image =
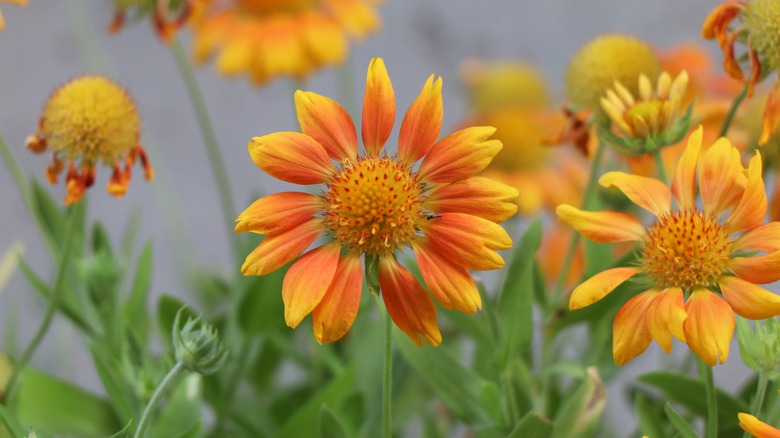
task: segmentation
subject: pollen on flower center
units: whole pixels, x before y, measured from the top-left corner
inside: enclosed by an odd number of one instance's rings
[[[754,0],[747,3],[743,10],[744,18],[743,20],[745,28],[749,30],[751,40],[751,44],[759,53],[764,58],[770,69],[780,69],[780,3],[775,0]]]
[[[732,245],[727,232],[721,225],[717,219],[698,210],[688,210],[680,212],[673,212],[659,217],[648,230],[642,250],[642,268],[658,288],[678,287],[686,289],[713,285],[726,269]]]
[[[329,184],[325,199],[330,208],[324,215],[324,222],[337,242],[353,251],[381,255],[390,253],[396,249],[409,244],[417,230],[415,222],[422,217],[422,188],[409,167],[387,157],[361,157],[354,163],[347,163],[341,173]]]

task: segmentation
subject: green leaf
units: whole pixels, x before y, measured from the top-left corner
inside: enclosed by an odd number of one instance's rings
[[[591,435],[599,421],[606,401],[606,389],[598,374],[597,369],[592,367],[587,369],[586,377],[573,393],[566,398],[554,420],[552,438],[570,438]]]
[[[505,420],[503,413],[501,395],[498,386],[492,382],[486,381],[482,383],[479,393],[481,405],[494,422],[501,424],[504,424]]]
[[[152,269],[152,242],[148,240],[140,253],[136,268],[136,272],[131,291],[124,305],[122,310],[125,321],[129,322],[131,327],[142,339],[146,339],[145,335],[148,328],[148,322],[146,302],[150,288]]]
[[[152,436],[156,438],[168,438],[193,436],[193,432],[199,431],[201,426],[201,409],[203,402],[203,391],[202,376],[196,373],[187,373],[177,384],[160,411],[157,419],[153,424]]]
[[[697,434],[688,422],[672,407],[670,403],[666,403],[664,410],[667,416],[672,423],[683,438],[697,438]]]
[[[140,413],[138,409],[140,402],[133,395],[132,388],[123,380],[118,372],[119,365],[111,366],[105,358],[97,350],[96,345],[90,345],[90,350],[95,367],[112,404],[115,411],[121,420],[126,421],[130,421]]]
[[[646,435],[649,437],[664,437],[663,429],[661,427],[662,419],[649,403],[643,394],[637,393],[634,399],[634,407],[636,415],[638,419],[641,434]]]
[[[104,251],[108,254],[113,254],[110,239],[108,233],[102,224],[97,222],[93,225],[91,241],[92,249],[93,253],[99,253]]]
[[[528,412],[517,424],[507,436],[507,438],[548,438],[551,436],[553,429],[552,423],[541,415],[534,412]]]
[[[320,410],[320,413],[318,417],[319,431],[319,436],[322,438],[342,438],[352,436],[347,430],[342,420],[337,417],[334,413],[327,405],[323,405]]]
[[[33,180],[31,185],[34,204],[34,211],[33,213],[42,225],[45,232],[45,238],[52,243],[57,250],[61,252],[61,245],[64,240],[64,235],[66,228],[67,220],[65,212],[60,206],[36,180]]]
[[[141,222],[141,208],[134,208],[131,213],[127,224],[121,238],[120,247],[120,252],[126,260],[130,260],[134,249],[134,245],[139,227]]]
[[[396,330],[393,337],[398,350],[407,362],[430,386],[444,404],[452,410],[455,415],[470,424],[480,423],[491,417],[483,408],[480,398],[480,393],[486,381],[471,370],[466,368],[440,348],[420,348],[413,344],[406,335]]]
[[[125,425],[126,426],[109,438],[127,438],[129,437],[130,427],[132,423],[132,420]]]
[[[27,433],[21,425],[16,419],[8,410],[4,405],[0,404],[0,417],[5,425],[10,431],[10,432],[14,438],[19,438],[27,436]],[[0,432],[2,432],[1,428]]]
[[[184,320],[197,318],[198,314],[193,311],[191,307],[187,306],[184,302],[177,298],[168,294],[164,294],[158,299],[157,309],[158,325],[163,337],[167,343],[171,343],[171,334],[175,317],[178,311],[184,307],[181,317]]]
[[[504,369],[512,358],[522,355],[524,361],[530,364],[532,360],[531,355],[531,344],[533,336],[533,319],[532,315],[534,298],[534,290],[535,256],[541,242],[541,235],[542,231],[540,218],[538,216],[531,224],[515,245],[497,301],[497,311],[502,329],[497,356],[497,364],[499,369]]]
[[[265,276],[253,277],[246,282],[241,294],[241,300],[238,310],[238,324],[247,335],[254,335],[271,330],[279,329],[285,325],[283,321],[284,310],[281,295],[282,282],[285,274],[285,270],[278,270]]]

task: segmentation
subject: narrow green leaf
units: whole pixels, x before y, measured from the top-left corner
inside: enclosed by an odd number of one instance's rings
[[[241,302],[238,308],[238,324],[247,335],[253,335],[284,327],[283,314],[283,304],[280,293],[285,272],[281,269],[265,276],[250,278],[242,292]]]
[[[661,428],[662,420],[661,416],[657,413],[649,403],[644,395],[638,392],[634,399],[634,408],[639,423],[640,433],[649,437],[664,437],[663,429]]]
[[[130,322],[130,327],[136,331],[142,339],[145,339],[145,333],[148,327],[148,322],[146,303],[150,288],[152,269],[152,241],[147,241],[142,250],[139,256],[136,268],[133,284],[122,311],[124,316],[125,321]]]
[[[130,260],[134,249],[134,245],[141,221],[141,208],[133,208],[129,219],[122,236],[119,251],[126,260]]]
[[[152,437],[159,438],[168,438],[190,436],[194,427],[200,430],[201,418],[201,409],[203,402],[203,389],[202,376],[196,373],[188,373],[178,382],[164,405],[159,411],[159,415],[153,424]]]
[[[319,436],[322,438],[343,438],[352,436],[354,435],[349,433],[343,422],[327,405],[322,405],[318,418],[319,430]]]
[[[591,436],[600,419],[606,400],[606,389],[598,374],[597,369],[592,367],[587,369],[586,376],[574,392],[566,398],[554,420],[552,438],[571,438],[583,436]]]
[[[504,424],[506,419],[504,417],[502,407],[502,402],[500,392],[498,386],[492,382],[484,381],[480,389],[480,401],[487,414],[489,415],[492,421],[500,424]]]
[[[34,205],[35,209],[33,213],[43,226],[46,233],[45,238],[54,244],[58,251],[61,251],[61,245],[64,240],[65,229],[68,222],[65,213],[60,206],[36,180],[33,180],[31,185]]]
[[[553,424],[547,419],[541,415],[534,412],[528,412],[516,425],[507,436],[507,438],[548,438],[551,436],[553,429]]]
[[[132,420],[125,425],[126,426],[109,438],[126,438],[130,436],[129,434],[131,423],[132,425]]]
[[[176,314],[183,307],[182,319],[186,321],[189,318],[195,319],[198,315],[192,308],[179,299],[171,295],[164,294],[158,299],[157,310],[158,326],[166,342],[170,344],[170,336]]]
[[[111,366],[108,362],[97,350],[96,345],[90,345],[90,350],[95,368],[108,395],[112,405],[120,420],[125,421],[129,421],[137,416],[140,412],[139,401],[133,395],[134,393],[127,383],[123,381],[117,371],[120,367],[117,365]]]
[[[10,431],[10,432],[14,438],[20,437],[19,438],[27,436],[27,433],[16,418],[12,415],[4,405],[0,404],[0,417],[5,425]],[[0,428],[0,433],[2,430]]]
[[[107,231],[104,227],[100,222],[96,222],[93,226],[91,240],[91,244],[93,253],[98,253],[104,251],[110,254],[114,254],[111,245],[110,238]]]
[[[698,436],[690,424],[672,407],[670,403],[666,403],[664,410],[667,416],[672,423],[683,438],[697,438]]]

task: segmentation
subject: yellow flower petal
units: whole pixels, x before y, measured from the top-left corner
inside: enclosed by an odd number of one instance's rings
[[[432,74],[423,87],[419,95],[407,111],[401,125],[398,142],[398,155],[401,161],[411,165],[427,154],[439,136],[443,120],[442,85],[442,79]]]
[[[736,324],[733,310],[726,302],[717,295],[705,289],[695,289],[685,304],[685,310],[688,315],[683,324],[686,341],[691,349],[709,366],[715,366],[718,362],[725,363],[728,357],[730,343]]]
[[[623,365],[642,353],[646,350],[650,343],[652,338],[646,322],[646,316],[647,310],[657,295],[658,291],[647,291],[634,296],[623,305],[616,315],[613,324],[613,357],[617,365]]]
[[[362,118],[362,135],[363,143],[369,155],[378,155],[391,134],[396,114],[396,103],[393,88],[383,60],[379,58],[375,58],[370,61],[367,73]]]
[[[561,204],[556,209],[556,213],[561,220],[569,224],[584,236],[598,243],[610,243],[641,240],[645,233],[644,227],[633,217],[625,213],[608,211],[592,212],[580,210],[567,204]]]
[[[780,296],[752,283],[736,277],[725,276],[718,281],[725,300],[738,315],[753,320],[769,318],[775,316],[780,315]]]
[[[318,305],[312,312],[312,324],[315,337],[319,344],[334,342],[342,338],[350,329],[357,315],[360,305],[362,285],[362,274],[361,263],[359,255],[349,253],[339,259],[335,273],[327,291]]]
[[[288,326],[295,328],[305,316],[312,312],[320,303],[328,289],[335,275],[338,264],[341,246],[331,244],[316,248],[308,252],[292,265],[284,277],[282,288],[282,296],[285,308],[285,320]]]
[[[608,172],[599,179],[599,184],[607,188],[616,187],[626,195],[632,202],[657,216],[669,212],[671,205],[671,193],[669,187],[657,179],[628,174],[623,172]]]
[[[336,102],[326,97],[310,92],[305,92],[298,90],[295,94],[295,103],[298,119],[303,133],[311,137],[322,145],[330,157],[338,161],[353,160],[357,157],[358,149],[356,132],[353,121],[347,112]]]
[[[744,431],[752,435],[756,438],[780,438],[780,430],[777,429],[759,420],[755,416],[745,413],[738,413],[739,425]]]
[[[683,323],[687,316],[684,307],[683,291],[679,288],[671,288],[659,293],[648,308],[647,313],[647,324],[651,335],[666,353],[670,353],[672,348],[672,336],[676,337],[683,342],[685,341],[685,335],[683,329]]]
[[[576,310],[590,305],[600,300],[628,279],[641,272],[640,268],[634,267],[619,267],[603,271],[595,275],[574,289],[569,300],[569,306],[570,310]]]
[[[696,184],[696,173],[702,141],[703,129],[701,125],[696,130],[689,135],[687,146],[682,155],[678,163],[672,185],[672,192],[681,210],[685,210],[695,206],[697,189]]]
[[[454,133],[437,142],[430,150],[419,167],[418,174],[419,180],[435,183],[447,183],[465,179],[474,175],[486,168],[491,161],[502,148],[502,143],[498,140],[488,140],[497,129],[493,127],[470,127]]]

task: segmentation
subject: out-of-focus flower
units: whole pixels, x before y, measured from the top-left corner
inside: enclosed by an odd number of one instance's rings
[[[592,277],[574,290],[569,303],[572,310],[587,306],[601,299],[629,278],[636,277],[648,284],[648,290],[633,297],[623,305],[614,320],[613,352],[616,363],[621,366],[643,352],[654,338],[667,353],[671,350],[673,336],[683,341],[709,365],[726,361],[735,326],[734,312],[748,319],[763,319],[780,314],[780,297],[758,286],[780,279],[780,272],[775,268],[780,259],[780,222],[762,224],[767,208],[760,155],[756,153],[746,170],[741,163],[739,151],[725,138],[718,139],[705,153],[700,153],[702,129],[692,134],[677,167],[671,188],[659,180],[618,172],[608,172],[598,180],[602,186],[619,188],[631,201],[656,216],[652,224],[644,228],[636,218],[624,213],[582,211],[569,205],[560,205],[557,210],[558,216],[589,239],[603,243],[634,241],[640,243],[640,265],[609,269]],[[696,206],[696,169],[703,207]],[[677,201],[678,209],[671,209],[672,196]]]
[[[461,78],[466,87],[471,110],[477,113],[504,108],[546,108],[549,104],[549,89],[543,75],[538,69],[531,65],[525,63],[513,61],[507,61],[489,64],[477,59],[466,60],[461,68]]]
[[[0,0],[0,3],[10,3],[15,4],[19,6],[26,6],[27,2],[27,0]],[[2,31],[5,27],[5,21],[1,10],[0,12],[0,31]]]
[[[195,33],[194,44],[194,57],[196,62],[204,63],[217,51],[216,68],[219,73],[230,76],[247,73],[254,84],[260,85],[278,76],[290,76],[301,79],[323,66],[340,64],[347,56],[351,38],[362,38],[380,27],[380,20],[371,0],[212,0],[201,15],[192,21]]]
[[[204,7],[207,0],[113,0],[115,9],[114,17],[108,27],[109,33],[115,33],[122,29],[127,21],[137,21],[149,16],[156,32],[163,42],[170,43],[179,29],[186,25],[192,16],[197,15],[197,11]]]
[[[113,174],[107,188],[109,193],[119,198],[125,194],[131,178],[131,168],[137,157],[141,160],[147,180],[153,180],[153,170],[139,141],[140,131],[140,117],[132,100],[123,88],[106,78],[98,76],[84,76],[71,80],[54,91],[47,102],[39,121],[38,132],[27,139],[27,147],[34,152],[41,153],[48,149],[52,151],[52,160],[46,171],[47,180],[56,185],[60,173],[67,167],[65,205],[80,201],[86,189],[94,183],[97,163],[101,162],[113,168]]]
[[[382,151],[395,123],[395,95],[383,61],[377,57],[369,64],[362,119],[362,138],[366,153],[359,155],[356,131],[349,114],[334,101],[314,93],[298,91],[294,96],[302,133],[282,132],[253,138],[248,147],[255,165],[278,179],[302,185],[326,184],[320,195],[297,192],[277,193],[257,200],[237,218],[236,232],[253,231],[267,236],[242,265],[244,275],[266,275],[301,255],[320,235],[329,241],[304,254],[287,272],[282,289],[286,323],[294,328],[311,312],[315,337],[318,342],[333,342],[346,334],[357,315],[363,281],[360,259],[365,256],[367,282],[372,289],[378,284],[388,313],[397,326],[421,347],[423,339],[433,346],[441,342],[433,299],[413,275],[396,260],[397,252],[411,246],[427,288],[443,307],[474,314],[481,306],[480,296],[468,270],[500,269],[505,263],[496,250],[509,248],[513,242],[498,223],[515,214],[517,190],[486,178],[473,176],[485,168],[502,147],[500,141],[491,139],[494,127],[470,127],[438,140],[443,119],[442,80],[432,74],[404,117],[400,129],[397,155],[389,156]]]
[[[716,38],[724,54],[724,68],[730,76],[743,82],[748,86],[748,95],[752,96],[754,85],[769,74],[780,71],[780,4],[775,0],[729,0],[716,7],[705,19],[702,29],[702,37],[708,39]],[[769,94],[764,111],[762,131],[759,144],[764,145],[780,123],[780,78],[777,78]],[[740,63],[741,57],[737,56],[735,46],[737,42],[746,42],[747,58],[749,62],[748,70],[746,73]],[[739,20],[739,26],[732,28],[733,20]]]
[[[745,413],[738,413],[739,425],[744,431],[756,438],[780,438],[780,430],[777,429],[759,420],[755,416]]]

